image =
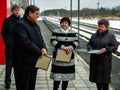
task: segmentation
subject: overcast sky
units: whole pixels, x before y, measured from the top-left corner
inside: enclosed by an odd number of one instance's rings
[[[39,7],[40,8],[40,12],[41,11],[48,9],[58,9],[62,8],[70,10],[70,2],[71,0],[35,0],[35,5]],[[99,7],[105,7],[112,8],[120,5],[120,0],[84,0],[80,0],[80,9],[85,8],[85,7],[92,8],[96,9],[97,7],[97,2],[99,1],[100,5],[99,3]],[[78,0],[72,0],[72,5],[73,9],[76,10],[78,9]]]

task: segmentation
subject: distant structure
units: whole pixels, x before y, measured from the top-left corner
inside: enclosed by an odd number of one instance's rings
[[[29,5],[35,5],[35,0],[10,0],[11,7],[13,4],[18,4],[21,8],[20,14],[22,15],[20,16],[23,16],[25,8]]]
[[[20,5],[21,8],[25,10],[25,8],[29,5],[34,5],[35,4],[35,0],[10,0],[11,5],[16,4]]]
[[[99,0],[98,1],[96,4],[97,4],[97,15],[99,18],[99,7],[100,3]]]

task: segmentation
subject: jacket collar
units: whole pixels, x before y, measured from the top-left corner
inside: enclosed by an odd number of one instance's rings
[[[13,14],[10,16],[16,19],[20,19],[20,16],[17,17]]]
[[[33,25],[37,22],[34,22],[34,23],[30,21],[27,17],[24,16],[23,18],[31,25]]]
[[[107,28],[107,30],[103,32],[99,32],[97,29],[97,35],[102,35],[103,36],[107,34],[109,32]]]

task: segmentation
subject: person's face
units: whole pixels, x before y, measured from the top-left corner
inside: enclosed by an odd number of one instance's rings
[[[103,32],[107,30],[107,29],[104,24],[100,24],[99,26],[98,24],[98,30],[99,32]]]
[[[12,12],[17,18],[20,14],[20,9],[18,8],[16,8],[12,10]]]
[[[29,12],[29,16],[28,16],[30,20],[30,21],[35,22],[39,16],[39,10],[37,11],[33,12],[35,13]]]
[[[62,21],[60,25],[62,29],[67,30],[69,26],[69,23],[66,21]]]

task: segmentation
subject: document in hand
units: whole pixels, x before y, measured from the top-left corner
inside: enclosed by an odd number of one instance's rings
[[[61,49],[58,49],[57,52],[56,59],[54,60],[59,61],[66,62],[70,62],[71,58],[72,52],[68,54],[66,54],[65,50]]]
[[[107,50],[91,50],[87,53],[96,54],[101,54],[105,52]]]
[[[35,66],[37,68],[44,69],[42,70],[47,70],[51,61],[51,58],[47,56],[43,56],[42,58],[38,58],[37,62]]]

